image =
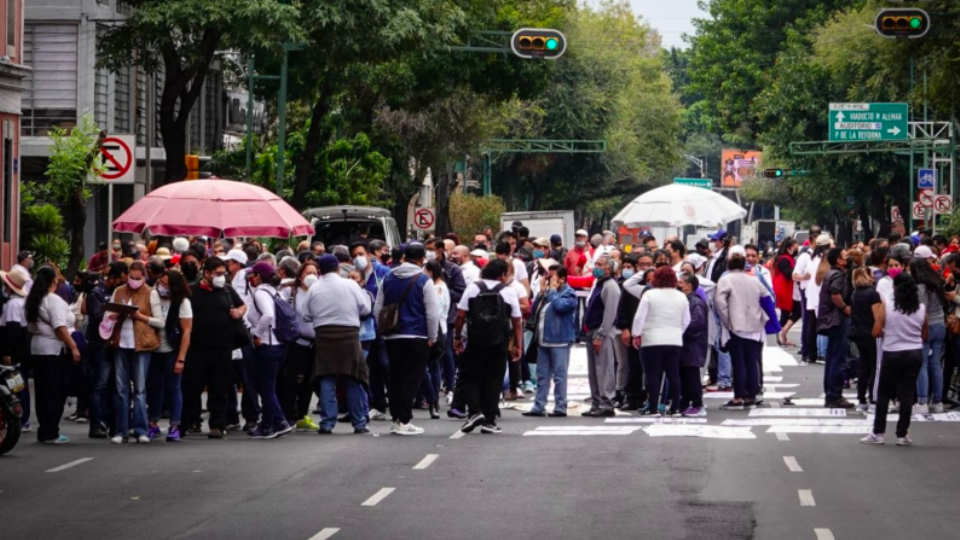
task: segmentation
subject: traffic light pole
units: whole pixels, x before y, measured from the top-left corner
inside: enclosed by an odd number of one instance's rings
[[[562,153],[567,154],[606,153],[606,140],[517,140],[495,139],[483,143],[481,150],[483,157],[483,195],[487,196],[492,194],[492,155],[506,153]]]

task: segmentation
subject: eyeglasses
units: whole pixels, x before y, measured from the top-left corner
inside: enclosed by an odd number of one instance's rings
[[[222,277],[226,275],[226,271],[217,271],[219,272],[214,272],[211,274],[215,277]]]

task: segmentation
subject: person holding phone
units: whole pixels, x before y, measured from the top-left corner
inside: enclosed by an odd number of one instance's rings
[[[554,385],[555,405],[550,417],[565,417],[567,404],[566,393],[570,349],[576,338],[576,318],[577,298],[572,288],[566,284],[567,270],[558,264],[549,268],[549,278],[542,281],[540,293],[534,302],[532,319],[536,322],[534,336],[537,349],[537,391],[533,408],[522,416],[542,417],[546,415],[545,409],[552,378]]]

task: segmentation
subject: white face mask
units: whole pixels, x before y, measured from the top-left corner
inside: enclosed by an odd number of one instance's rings
[[[212,283],[213,287],[218,288],[222,288],[225,286],[226,282],[226,277],[224,276],[214,276],[212,280]]]
[[[364,271],[368,265],[368,261],[366,257],[359,256],[354,258],[353,262],[357,270]]]
[[[435,261],[437,256],[435,251],[430,250],[426,252],[426,260],[429,262]]]
[[[310,274],[303,278],[302,282],[305,287],[309,288],[313,285],[318,281],[318,275]]]

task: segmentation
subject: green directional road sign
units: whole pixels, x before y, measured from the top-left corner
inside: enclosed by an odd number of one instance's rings
[[[675,184],[679,184],[702,188],[707,189],[713,189],[713,182],[710,178],[705,179],[699,178],[675,178],[673,182]]]
[[[851,142],[908,140],[909,136],[908,121],[908,105],[904,103],[830,103],[829,108],[829,142]]]

